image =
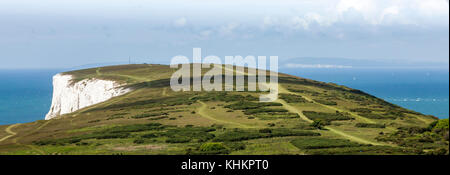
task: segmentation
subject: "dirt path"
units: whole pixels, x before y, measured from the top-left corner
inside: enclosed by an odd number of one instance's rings
[[[5,132],[9,134],[11,134],[0,139],[0,143],[1,142],[7,139],[16,135],[17,133],[12,131],[11,129],[21,124],[13,124],[15,125],[11,125],[6,128],[5,127]]]
[[[99,76],[106,75],[110,75],[122,77],[131,79],[138,82],[149,81],[153,80],[152,79],[139,77],[129,75],[117,74],[105,73],[107,74],[102,74],[100,70],[102,68],[97,68],[96,71],[96,75]]]
[[[329,127],[325,127],[325,129],[329,130],[331,132],[346,138],[353,141],[365,144],[380,145],[387,145],[385,144],[369,141],[365,139],[357,137],[336,129],[334,128]],[[364,117],[358,115],[349,111],[348,111],[330,106],[318,103],[311,99],[302,95],[306,100],[324,107],[334,110],[342,112],[347,112],[354,117],[369,123],[377,123],[373,121]],[[310,123],[314,122],[313,121],[306,117],[301,110],[299,110],[295,107],[289,104],[283,100],[278,98],[277,102],[281,103],[285,109],[291,112],[296,113],[304,120]],[[278,85],[278,91],[279,93],[283,93],[296,94],[296,93],[291,92],[286,89],[280,85]],[[239,72],[240,73],[244,74],[245,75],[249,75],[248,73],[244,72]],[[232,71],[237,72],[238,72],[237,69]],[[225,67],[224,69],[230,70]]]
[[[310,98],[303,95],[300,95],[308,101],[326,108],[331,109],[335,111],[338,111],[344,113],[344,112],[349,114],[354,117],[359,119],[367,123],[377,123],[367,118],[361,116],[350,111],[349,111],[342,109],[327,105],[315,102],[315,101]],[[279,88],[279,92],[282,93],[286,93],[290,94],[299,95],[299,94],[292,92],[291,92],[280,85]]]
[[[289,105],[288,103],[281,99],[279,99],[275,102],[278,102],[282,104],[285,109],[293,113],[297,113],[302,119],[310,123],[314,122],[313,121],[306,117],[301,110],[299,110],[293,106]]]
[[[14,139],[13,142],[14,143],[18,145],[25,146],[41,154],[41,155],[45,155],[46,154],[45,151],[44,151],[33,145],[23,144],[18,142],[18,140],[22,137],[18,137]],[[40,130],[46,126],[53,121],[51,120],[46,120],[44,124],[40,125],[40,126],[29,133],[27,134],[31,134],[36,132]]]
[[[208,107],[207,104],[201,101],[197,101],[201,104],[201,107],[198,108],[198,114],[205,118],[221,123],[233,125],[238,126],[242,128],[257,128],[253,126],[250,126],[243,124],[230,121],[223,120],[215,118],[209,115],[205,110],[209,108]]]
[[[346,138],[353,141],[365,144],[379,145],[383,145],[383,144],[370,141],[354,136],[351,135],[339,130],[326,126],[325,129],[329,130],[329,131]],[[285,109],[291,112],[296,113],[304,120],[310,123],[314,122],[308,118],[299,110],[293,106],[290,105],[284,101],[280,99],[276,100],[281,103]]]
[[[351,135],[339,130],[335,129],[331,127],[328,126],[324,128],[329,130],[329,131],[353,141],[365,144],[380,145],[385,145],[385,144],[369,141],[365,139],[354,136]],[[350,112],[330,106],[318,103],[309,98],[302,95],[307,101],[314,103],[327,108],[342,112],[347,112],[351,115],[355,117],[370,123],[376,123],[371,120],[365,118]],[[279,98],[279,102],[283,104],[283,107],[291,112],[299,114],[301,118],[309,122],[310,123],[314,122],[313,121],[306,117],[303,113],[293,106],[290,105],[284,101],[280,99]],[[284,93],[295,94],[287,90],[280,85],[279,87],[279,91]]]
[[[13,125],[8,126],[10,127],[5,128],[5,132],[9,133],[10,135],[4,137],[0,139],[0,143],[1,142],[7,139],[16,135],[17,135],[17,133],[11,130],[13,128],[21,124],[15,124]],[[17,142],[17,141],[20,137],[13,139],[13,143],[18,145],[25,146],[35,151],[40,153],[41,154],[45,154],[45,152],[39,149],[32,145],[25,145]],[[44,127],[49,123],[50,123],[50,120],[48,121],[37,128],[33,131],[31,133],[38,131]]]

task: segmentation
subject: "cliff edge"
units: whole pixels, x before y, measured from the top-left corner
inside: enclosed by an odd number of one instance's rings
[[[64,114],[71,113],[80,109],[86,107],[108,100],[113,97],[122,95],[130,91],[130,89],[122,88],[120,84],[114,81],[96,79],[94,78],[90,79],[86,79],[72,84],[73,76],[71,75],[58,74],[53,77],[53,93],[52,104],[49,112],[45,117],[46,120],[48,120]]]

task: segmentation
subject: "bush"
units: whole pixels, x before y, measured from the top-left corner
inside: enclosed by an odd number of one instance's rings
[[[226,150],[227,148],[222,144],[224,143],[212,142],[210,143],[206,143],[202,144],[199,148],[200,151],[206,151],[204,152],[215,151]]]
[[[212,101],[228,102],[237,101],[257,101],[258,99],[259,98],[250,95],[244,96],[242,95],[230,94],[227,92],[210,92],[206,94],[205,95],[193,98],[193,100]]]
[[[367,108],[354,108],[356,109],[352,109],[349,111],[354,112],[369,113],[370,113],[373,111]]]
[[[153,117],[165,115],[168,115],[168,113],[160,112],[161,113],[157,113],[141,114],[135,115],[130,118],[138,119],[143,118]]]
[[[256,109],[250,109],[245,111],[244,114],[249,115],[260,113],[273,113],[271,114],[280,113],[284,113],[289,111],[285,109],[280,109],[264,108],[258,108]]]
[[[363,128],[384,128],[387,127],[383,124],[369,123],[358,123],[354,126],[356,127]]]
[[[118,126],[113,128],[107,129],[101,132],[117,133],[128,132],[138,132],[152,130],[160,130],[165,128],[165,126],[164,126],[159,123],[150,123],[148,124],[136,124],[132,125]]]
[[[433,130],[439,129],[442,130],[448,130],[449,128],[449,119],[440,119],[442,120],[438,120],[438,121],[434,127],[433,126]]]
[[[397,118],[396,116],[388,115],[384,115],[369,113],[357,113],[363,117],[371,119],[389,119],[393,120]]]
[[[219,143],[213,142],[211,143],[205,143],[200,146],[197,150],[188,149],[187,152],[187,154],[196,154],[209,155],[224,154],[228,154],[229,152],[228,148],[222,143]]]
[[[263,128],[265,129],[261,129],[260,128],[259,133],[272,133],[272,130],[268,128]]]
[[[355,147],[362,146],[362,145],[357,143],[351,142],[348,140],[338,139],[318,138],[299,138],[291,141],[292,144],[300,149],[316,149],[329,148],[348,147]]]
[[[288,103],[304,103],[309,102],[301,96],[299,95],[287,94],[281,93],[283,94],[279,94],[279,98],[282,99]]]
[[[252,102],[246,101],[241,101],[233,104],[227,105],[226,104],[225,108],[229,108],[235,110],[242,110],[255,109],[263,107],[272,106],[282,106],[282,104],[273,102],[261,103]]]
[[[142,144],[146,141],[143,139],[135,139],[133,142],[133,143],[138,144]]]
[[[337,102],[329,100],[316,99],[313,101],[317,101],[315,102],[326,105],[337,105]]]
[[[158,135],[153,133],[149,133],[151,134],[145,134],[140,137],[144,138],[154,138],[158,137]]]
[[[330,122],[326,122],[326,121],[319,119],[317,119],[312,122],[310,126],[318,129],[324,129],[325,126],[330,124]]]
[[[238,150],[243,150],[247,147],[246,146],[244,143],[240,142],[225,142],[225,144],[224,142],[225,146],[231,150],[235,151]]]
[[[343,114],[344,113],[337,113],[339,112],[333,113],[327,113],[311,111],[303,111],[304,116],[305,115],[312,120],[317,120],[319,119],[324,122],[328,122],[342,120],[349,120],[353,119],[353,118]]]
[[[91,135],[86,135],[88,136],[83,139],[87,139],[93,138],[97,139],[111,139],[122,138],[126,138],[131,134],[127,133],[105,133],[103,134],[99,133],[95,133]]]
[[[421,153],[421,151],[417,149],[407,148],[394,147],[386,146],[359,146],[355,147],[340,147],[334,148],[314,149],[310,149],[306,151],[307,154],[316,155],[406,155],[416,155]]]
[[[189,138],[189,141],[193,140],[197,140],[198,142],[202,142],[207,141],[215,137],[215,135],[208,132],[215,131],[215,128],[209,127],[185,127],[183,128],[174,128],[170,129],[160,135],[165,136],[171,138],[175,138],[175,141],[177,141],[177,138]],[[172,143],[172,140],[168,141]]]
[[[102,121],[100,120],[90,120],[92,121],[88,121],[88,123],[96,123]]]
[[[213,139],[214,141],[225,142],[233,142],[247,140],[262,138],[280,137],[291,136],[320,136],[320,134],[314,132],[301,130],[297,130],[284,128],[280,128],[276,129],[271,129],[271,133],[262,133],[257,130],[242,130],[238,129],[231,131],[229,131],[221,135],[219,135],[215,138]]]
[[[186,143],[191,141],[191,138],[187,137],[171,137],[173,138],[168,138],[166,141],[166,143]]]

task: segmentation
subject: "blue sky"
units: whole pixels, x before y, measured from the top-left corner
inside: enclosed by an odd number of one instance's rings
[[[266,0],[166,0],[162,1],[144,0],[125,1],[121,0],[1,0],[0,5],[0,68],[64,68],[93,63],[128,61],[129,56],[138,61],[157,63],[168,63],[173,56],[178,55],[192,56],[192,47],[201,47],[204,55],[252,55],[279,56],[281,60],[299,57],[332,57],[377,60],[390,60],[410,62],[437,62],[448,68],[449,52],[449,0]]]

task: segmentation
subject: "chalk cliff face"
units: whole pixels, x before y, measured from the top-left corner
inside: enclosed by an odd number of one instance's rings
[[[87,79],[74,83],[70,83],[73,77],[69,75],[58,74],[53,77],[53,93],[52,104],[49,112],[45,117],[46,120],[48,120],[61,115],[73,112],[79,109],[93,105],[98,103],[103,102],[113,97],[117,96],[122,95],[130,91],[130,89],[120,87],[121,85],[116,82],[112,81],[95,79]]]

